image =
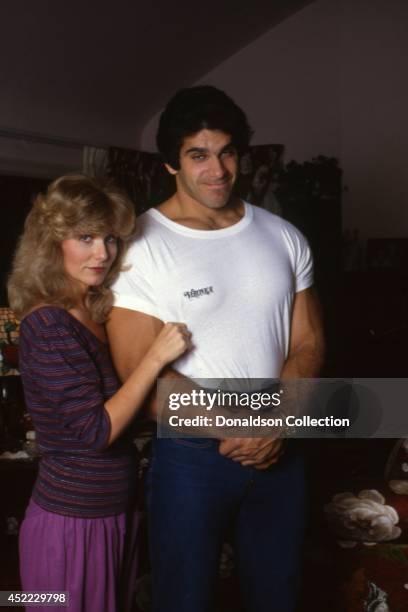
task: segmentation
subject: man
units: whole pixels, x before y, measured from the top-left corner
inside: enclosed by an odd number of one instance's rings
[[[169,378],[292,378],[317,376],[322,361],[323,343],[317,303],[312,288],[312,259],[305,238],[285,220],[237,199],[232,190],[238,174],[239,156],[247,149],[251,133],[245,114],[225,93],[213,87],[203,86],[178,91],[161,115],[157,143],[167,169],[175,178],[177,191],[170,199],[139,217],[140,232],[128,254],[129,267],[115,284],[116,299],[108,330],[113,356],[120,376],[125,380],[141,359],[166,321],[184,321],[192,333],[193,349],[162,374]],[[281,440],[262,438],[231,438],[220,441],[201,439],[156,439],[150,477],[150,538],[155,612],[211,612],[220,550],[226,530],[232,530],[240,582],[248,611],[261,612],[285,612],[294,610],[304,518],[304,484],[303,463],[297,451],[288,447],[283,454]]]

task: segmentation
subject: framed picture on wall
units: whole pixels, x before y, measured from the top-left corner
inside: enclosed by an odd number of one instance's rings
[[[275,191],[283,168],[282,161],[284,149],[284,145],[258,145],[250,147],[247,153],[241,157],[240,164],[240,173],[236,187],[238,195],[243,199],[277,214],[281,214],[281,209],[278,201],[275,195]]]

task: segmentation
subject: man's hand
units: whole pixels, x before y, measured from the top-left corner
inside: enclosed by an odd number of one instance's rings
[[[277,462],[283,451],[284,440],[280,438],[270,438],[265,437],[261,438],[231,438],[225,439],[220,443],[219,450],[220,454],[240,463],[245,466],[251,466],[261,470],[266,469]]]

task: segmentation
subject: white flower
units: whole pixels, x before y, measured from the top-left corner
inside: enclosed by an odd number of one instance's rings
[[[393,492],[401,495],[408,494],[408,480],[392,480],[388,482],[389,486]]]
[[[360,541],[368,543],[372,543],[393,540],[401,536],[401,529],[396,526],[400,519],[394,508],[385,504],[385,499],[377,490],[363,490],[356,496],[350,492],[346,492],[334,495],[331,502],[324,507],[328,522],[336,534],[343,540],[348,540],[353,542]]]

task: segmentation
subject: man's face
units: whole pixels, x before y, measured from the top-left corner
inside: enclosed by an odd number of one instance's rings
[[[231,136],[222,131],[204,129],[191,136],[185,138],[180,150],[180,169],[176,171],[167,165],[168,171],[176,176],[178,193],[182,196],[187,196],[196,203],[211,209],[220,209],[228,203],[238,172],[238,156],[235,148],[231,141]]]

